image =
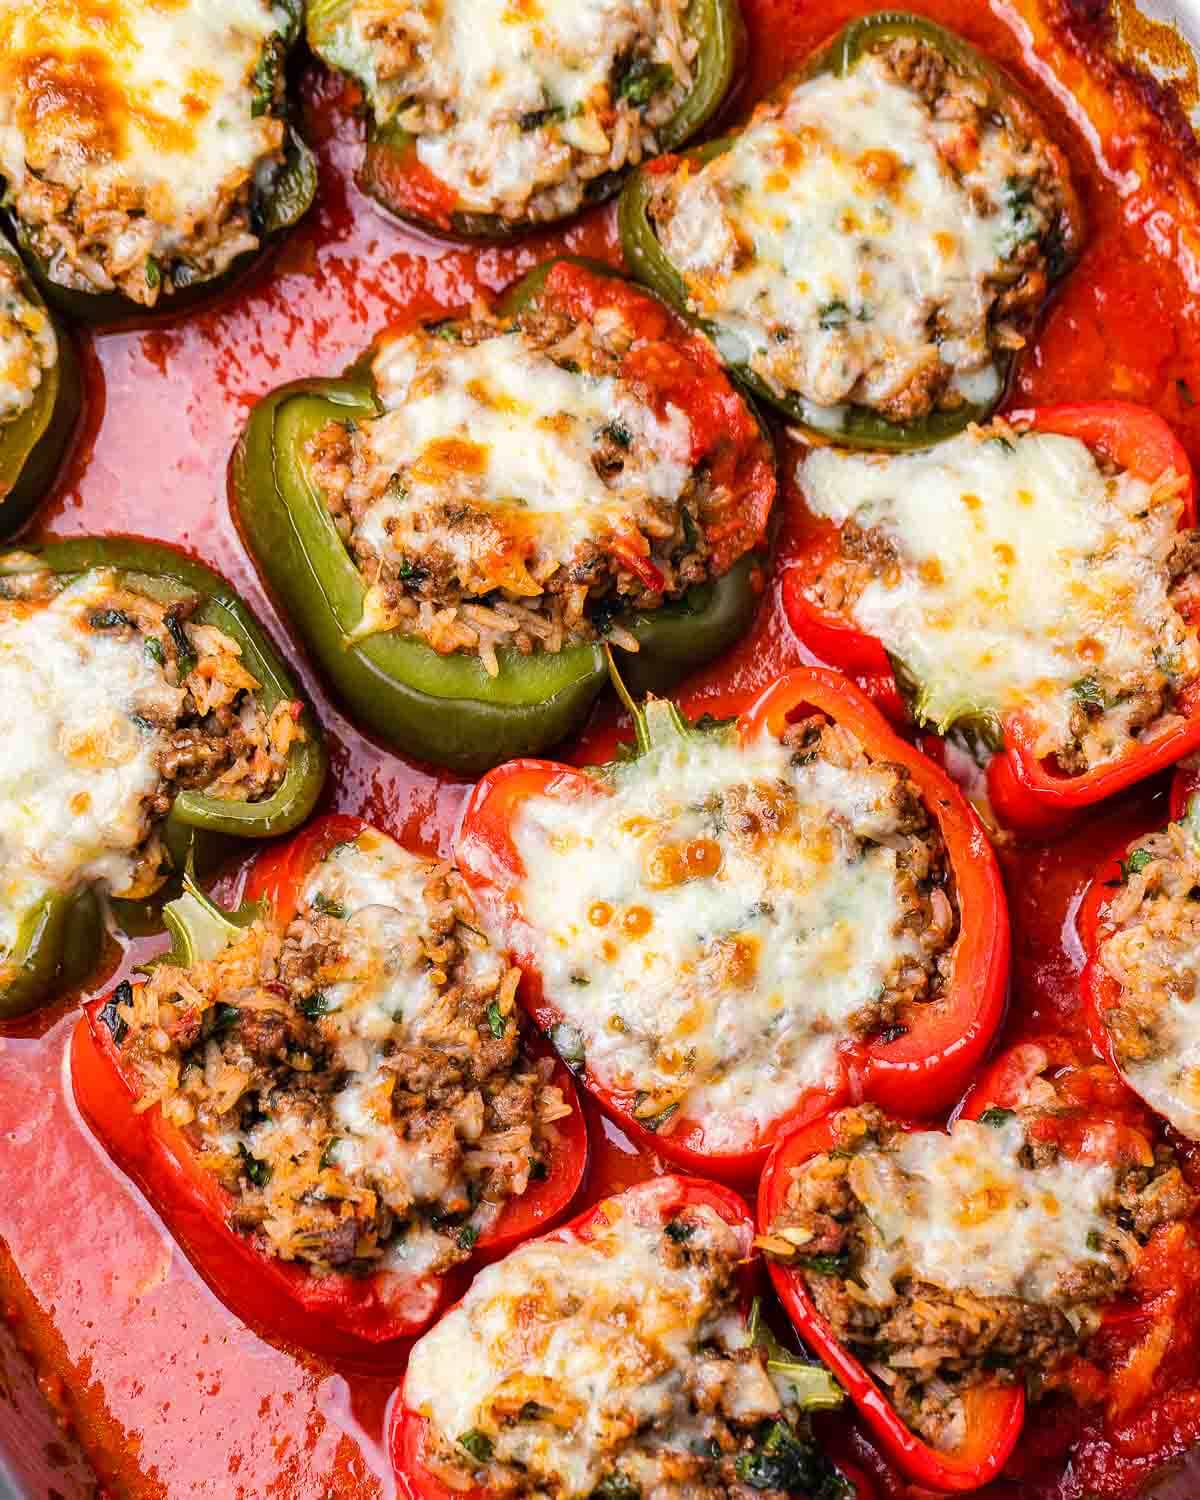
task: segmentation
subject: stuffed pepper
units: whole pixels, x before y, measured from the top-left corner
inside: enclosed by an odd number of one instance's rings
[[[1193,792],[1175,809],[1169,826],[1123,844],[1114,856],[1100,865],[1080,908],[1077,927],[1087,957],[1080,984],[1093,1038],[1102,1056],[1110,1059],[1128,1085],[1183,1136],[1200,1141],[1200,1031],[1196,1003],[1200,985],[1200,927],[1195,896],[1200,882],[1200,799]]]
[[[131,539],[80,539],[0,554],[0,697],[13,721],[0,749],[0,1018],[23,1013],[87,971],[100,949],[99,894],[138,902],[151,897],[196,854],[211,860],[228,838],[262,838],[292,829],[308,815],[324,782],[325,760],[318,730],[269,642],[243,603],[217,574],[165,546]]]
[[[1023,346],[1052,284],[1066,270],[1081,241],[1080,215],[1064,157],[1009,80],[959,38],[920,18],[888,11],[850,24],[808,66],[759,105],[741,132],[683,154],[656,158],[629,180],[620,205],[622,243],[633,272],[710,334],[726,363],[750,388],[809,430],[845,443],[880,448],[919,447],[942,439],[991,413],[1004,391],[1013,355]]]
[[[480,936],[466,887],[450,866],[411,853],[357,819],[334,815],[256,861],[238,914],[223,914],[191,888],[167,910],[175,938],[171,952],[145,979],[90,1004],[73,1041],[72,1068],[79,1107],[111,1154],[142,1186],[203,1275],[242,1317],[274,1338],[329,1354],[369,1353],[422,1330],[444,1303],[459,1268],[484,1253],[496,1254],[556,1217],[572,1199],[586,1165],[586,1136],[570,1074],[545,1048],[523,1035],[514,1006],[518,975]]]
[[[545,0],[537,6],[512,5],[503,0],[423,0],[408,4],[367,0],[309,0],[307,28],[310,45],[324,61],[356,79],[368,110],[367,145],[359,183],[389,210],[432,230],[466,237],[504,237],[554,221],[613,195],[630,167],[695,135],[717,110],[734,78],[745,39],[737,0]]]
[[[759,1202],[760,1239],[777,1290],[801,1335],[835,1374],[879,1442],[915,1484],[939,1491],[974,1491],[998,1475],[1019,1437],[1027,1401],[1052,1388],[1095,1400],[1103,1392],[1104,1372],[1088,1359],[1088,1343],[1131,1291],[1145,1247],[1178,1235],[1198,1204],[1169,1151],[1151,1146],[1148,1116],[1129,1120],[1119,1083],[1108,1069],[1060,1063],[1047,1048],[1023,1044],[995,1064],[947,1132],[899,1123],[867,1105],[834,1112],[781,1142],[763,1174]]]
[[[962,435],[926,453],[873,457],[830,448],[812,449],[797,467],[806,505],[818,520],[784,583],[785,604],[796,632],[818,657],[856,675],[894,672],[918,719],[942,733],[958,725],[989,753],[988,790],[999,820],[1022,831],[1052,825],[1172,763],[1200,744],[1200,647],[1196,626],[1199,549],[1192,470],[1184,451],[1162,419],[1141,407],[1107,402],[1035,409]]]
[[[390,1433],[393,1461],[402,1490],[412,1500],[559,1497],[563,1500],[694,1500],[742,1500],[764,1490],[777,1500],[866,1500],[870,1489],[859,1474],[836,1467],[812,1439],[807,1412],[841,1403],[837,1387],[821,1367],[787,1355],[765,1328],[753,1300],[753,1224],[745,1203],[726,1188],[696,1178],[662,1177],[605,1199],[553,1234],[527,1243],[477,1277],[463,1301],[416,1343]]]
[[[633,682],[661,687],[723,650],[749,626],[762,586],[758,556],[776,490],[771,444],[707,347],[646,293],[602,268],[556,259],[527,276],[495,308],[389,335],[343,380],[298,382],[269,395],[255,410],[235,458],[234,489],[240,522],[259,565],[351,710],[384,740],[412,755],[467,772],[552,745],[579,723],[606,681],[603,640],[621,649]]]
[[[482,895],[485,920],[526,971],[525,1000],[537,1021],[607,1111],[644,1147],[688,1169],[743,1181],[755,1176],[776,1136],[854,1093],[900,1109],[928,1112],[955,1098],[992,1038],[1004,1005],[1009,940],[1005,899],[993,855],[975,816],[943,772],[900,739],[855,688],[832,673],[802,669],[778,680],[734,721],[689,724],[666,699],[634,711],[637,739],[633,754],[587,771],[529,759],[500,767],[480,782],[465,808],[458,850],[459,866]]]
[[[150,308],[174,306],[225,277],[257,252],[267,237],[299,220],[313,199],[317,180],[314,159],[288,123],[285,62],[301,31],[301,0],[177,0],[168,6],[148,0],[109,0],[101,22],[77,0],[12,0],[0,15],[0,96],[5,102],[0,142],[1,201],[23,251],[51,300],[82,319],[107,321]]]
[[[82,409],[82,389],[71,339],[59,331],[17,256],[0,240],[0,535],[9,536],[20,528],[50,486],[65,457]]]

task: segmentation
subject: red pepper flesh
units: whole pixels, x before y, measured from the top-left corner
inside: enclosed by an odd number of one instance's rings
[[[1181,696],[1177,709],[1184,723],[1145,737],[1120,757],[1077,775],[1065,775],[1034,754],[1037,728],[1019,713],[1004,718],[1005,748],[993,756],[988,767],[989,800],[1003,825],[1033,836],[1058,831],[1069,825],[1080,811],[1167,767],[1200,746],[1200,685],[1192,685]],[[1097,454],[1151,484],[1171,469],[1187,480],[1180,529],[1196,526],[1195,481],[1187,453],[1158,414],[1139,406],[1114,400],[1033,408],[1009,414],[1008,420],[1019,428],[1076,438]],[[854,627],[846,618],[821,609],[811,597],[811,587],[836,552],[838,532],[831,524],[814,523],[810,539],[783,578],[783,598],[790,622],[803,644],[819,659],[860,679],[894,678],[882,642]]]
[[[456,1295],[464,1280],[459,1267],[446,1276],[411,1279],[386,1271],[367,1276],[336,1274],[316,1276],[259,1248],[255,1240],[232,1229],[227,1221],[234,1199],[207,1169],[180,1128],[164,1119],[158,1106],[137,1112],[138,1085],[100,1015],[109,996],[88,1003],[71,1043],[72,1082],[80,1111],[116,1163],[137,1182],[202,1275],[240,1318],[276,1341],[344,1360],[369,1359],[371,1368],[405,1357],[409,1340],[425,1329]],[[552,1079],[573,1111],[558,1123],[545,1178],[508,1203],[491,1229],[480,1236],[473,1249],[481,1260],[491,1259],[552,1222],[567,1209],[583,1178],[589,1156],[586,1129],[570,1071],[558,1062]],[[304,879],[336,844],[354,839],[370,826],[356,817],[332,816],[316,820],[295,838],[264,852],[250,870],[245,891],[249,900],[263,900],[270,920],[284,927],[295,913]],[[552,1055],[540,1038],[527,1039],[527,1050],[533,1057]]]
[[[704,1122],[684,1116],[666,1133],[653,1133],[634,1117],[634,1095],[614,1093],[584,1072],[584,1082],[602,1107],[640,1146],[687,1170],[736,1182],[751,1181],[761,1170],[773,1143],[791,1129],[851,1097],[868,1097],[893,1113],[932,1113],[956,1100],[992,1040],[1003,1016],[1009,963],[1009,931],[1003,886],[992,849],[974,812],[943,771],[896,734],[866,697],[837,673],[805,667],[786,674],[756,697],[735,699],[736,733],[745,743],[765,727],[777,735],[802,708],[815,709],[850,730],[875,760],[903,765],[942,834],[954,876],[961,921],[951,968],[941,999],[914,1005],[906,1017],[908,1031],[889,1042],[848,1043],[840,1054],[837,1072],[823,1087],[808,1090],[743,1150],[716,1152],[704,1148]],[[480,780],[465,806],[456,852],[457,863],[498,930],[516,933],[514,960],[523,970],[522,1000],[540,1029],[547,1033],[564,1018],[544,993],[536,962],[522,944],[519,887],[525,873],[511,833],[522,803],[539,795],[571,801],[610,794],[604,784],[586,772],[553,762],[526,759],[500,766]]]

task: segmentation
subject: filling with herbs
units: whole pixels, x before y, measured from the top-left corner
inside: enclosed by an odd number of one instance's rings
[[[664,1196],[678,1192],[670,1180],[606,1200],[587,1239],[576,1233],[526,1244],[476,1278],[463,1302],[416,1344],[403,1389],[406,1406],[429,1421],[423,1463],[453,1491],[479,1485],[489,1496],[568,1500],[747,1500],[765,1495],[771,1500],[849,1500],[853,1490],[813,1444],[801,1406],[837,1404],[836,1387],[819,1368],[771,1359],[748,1326],[737,1274],[749,1251],[749,1230],[729,1225],[708,1204],[686,1204],[664,1214]]]
[[[304,738],[298,701],[282,701],[268,714],[259,698],[259,684],[241,661],[241,645],[218,628],[192,619],[203,599],[187,594],[168,604],[137,591],[112,570],[96,570],[65,582],[28,556],[26,571],[0,574],[0,700],[10,709],[14,728],[0,740],[0,963],[19,938],[22,918],[47,897],[94,883],[118,898],[139,899],[152,895],[166,879],[171,863],[159,835],[177,792],[198,789],[213,798],[254,802],[270,795],[285,776],[290,748]]]
[[[55,331],[47,312],[27,295],[20,272],[9,257],[0,253],[0,442],[5,427],[30,409],[45,376],[58,364],[58,346]]]
[[[837,1075],[839,1045],[902,1034],[915,1006],[940,996],[950,971],[958,925],[957,901],[943,839],[903,767],[873,759],[851,732],[816,713],[789,727],[781,740],[766,730],[744,745],[728,730],[662,733],[672,711],[661,699],[646,705],[653,748],[630,762],[614,764],[592,796],[539,795],[521,802],[511,833],[525,871],[517,893],[522,929],[513,940],[537,965],[546,999],[563,1018],[552,1036],[562,1055],[604,1089],[628,1100],[638,1121],[663,1133],[699,1121],[708,1151],[745,1149],[807,1089],[827,1087]]]
[[[721,573],[760,539],[765,517],[750,516],[734,454],[761,448],[757,430],[700,339],[664,339],[665,315],[645,298],[653,322],[647,334],[632,322],[633,295],[622,287],[621,299],[582,317],[545,307],[524,311],[517,320],[493,319],[480,307],[470,321],[436,324],[390,338],[378,348],[372,368],[383,415],[354,424],[331,422],[308,444],[309,469],[368,588],[359,635],[392,629],[420,638],[440,653],[477,653],[490,676],[498,673],[497,649],[554,652],[604,635],[630,651],[638,641],[612,617],[623,610],[653,610]],[[699,431],[698,422],[652,382],[665,371],[680,372],[680,383],[716,381],[737,410],[722,432]]]
[[[810,588],[814,602],[881,640],[914,695],[917,715],[943,732],[961,718],[990,718],[997,727],[1017,714],[1031,727],[1033,752],[1067,774],[1079,774],[1125,755],[1139,742],[1181,724],[1181,698],[1200,678],[1200,644],[1194,624],[1200,533],[1179,530],[1189,481],[1170,469],[1151,483],[1111,464],[1074,438],[993,423],[918,454],[871,457],[834,449],[815,449],[797,467],[808,508],[840,526],[840,549]]]
[[[464,882],[449,866],[408,853],[384,835],[369,829],[332,849],[306,876],[295,917],[282,930],[264,914],[213,958],[181,967],[167,960],[143,983],[119,988],[105,1015],[123,1059],[139,1083],[139,1111],[157,1105],[195,1148],[198,1160],[232,1195],[228,1221],[271,1255],[303,1264],[313,1273],[389,1271],[415,1278],[435,1275],[466,1259],[509,1200],[546,1175],[557,1122],[571,1112],[560,1089],[551,1084],[552,1061],[532,1061],[523,1051],[514,1006],[518,975],[482,939]]]
[[[1110,930],[1099,951],[1099,963],[1121,988],[1118,1003],[1102,1015],[1117,1065],[1128,1083],[1182,1134],[1200,1141],[1200,808],[1194,800],[1185,818],[1130,845],[1121,867],[1123,884],[1114,892],[1103,919]]]
[[[288,38],[297,23],[293,4],[265,0],[118,0],[105,6],[102,36],[90,11],[71,0],[12,0],[0,10],[0,176],[5,182],[4,203],[55,283],[79,292],[118,292],[149,308],[176,290],[217,275],[261,242],[257,200],[282,167],[285,146],[284,63]]]
[[[693,84],[698,41],[684,27],[688,0],[545,0],[537,6],[487,0],[355,0],[331,37],[317,40],[324,57],[362,79],[376,123],[414,135],[417,162],[454,194],[459,210],[515,221],[547,221],[570,213],[613,185],[614,175],[660,150],[658,132],[672,120]]]
[[[922,1438],[942,1450],[956,1449],[967,1436],[967,1399],[973,1390],[998,1382],[1026,1381],[1034,1394],[1054,1384],[1066,1361],[1083,1348],[1099,1326],[1104,1307],[1128,1286],[1143,1245],[1160,1227],[1191,1215],[1197,1202],[1166,1147],[1115,1163],[1069,1155],[1060,1146],[1055,1127],[1067,1112],[1051,1082],[1041,1079],[1020,1109],[989,1108],[979,1121],[960,1119],[948,1131],[905,1131],[868,1106],[835,1115],[836,1148],[792,1169],[783,1206],[758,1244],[770,1257],[802,1274],[809,1296],[837,1339],[865,1364],[903,1420]]]
[[[748,367],[776,397],[798,401],[808,423],[837,431],[849,406],[868,409],[896,424],[997,399],[1002,385],[997,359],[1022,346],[1070,240],[1066,168],[1057,150],[995,111],[988,87],[924,41],[905,36],[863,56],[844,77],[820,73],[763,102],[727,150],[702,164],[687,159],[652,179],[651,219],[664,252],[683,279],[692,312],[709,325],[727,362]]]

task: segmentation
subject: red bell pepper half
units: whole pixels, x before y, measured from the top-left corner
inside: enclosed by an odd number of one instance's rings
[[[1063,828],[1082,810],[1167,767],[1200,745],[1200,688],[1193,684],[1179,697],[1178,712],[1185,722],[1145,737],[1120,757],[1077,775],[1064,774],[1032,752],[1037,728],[1018,713],[1003,722],[1005,747],[991,758],[988,770],[988,794],[1001,823],[1031,835]],[[1187,480],[1180,530],[1196,527],[1195,479],[1187,454],[1167,424],[1155,412],[1129,403],[1110,401],[1040,407],[1010,414],[1008,420],[1018,428],[1076,438],[1100,456],[1150,483],[1172,469]],[[875,698],[880,695],[879,683],[896,679],[881,641],[857,629],[846,617],[822,609],[811,597],[812,586],[838,550],[838,529],[827,523],[814,525],[801,553],[783,577],[783,598],[790,623],[803,644],[819,659],[859,679]]]
[[[821,1358],[850,1398],[885,1454],[918,1486],[942,1492],[964,1492],[981,1488],[998,1474],[1015,1445],[1024,1420],[1025,1392],[1020,1384],[981,1387],[965,1396],[966,1436],[958,1449],[943,1452],[926,1443],[903,1422],[879,1385],[852,1352],[837,1337],[828,1321],[818,1312],[799,1270],[773,1262],[767,1267],[777,1295],[805,1343]],[[837,1147],[837,1136],[831,1114],[806,1125],[780,1141],[767,1162],[758,1190],[759,1227],[765,1234],[784,1208],[793,1169]]]
[[[81,1113],[117,1164],[137,1182],[202,1275],[238,1316],[273,1339],[335,1358],[369,1357],[375,1369],[383,1356],[403,1357],[409,1340],[428,1326],[461,1288],[462,1272],[413,1279],[386,1270],[367,1276],[334,1273],[319,1276],[262,1250],[253,1237],[235,1231],[227,1221],[233,1198],[202,1164],[183,1130],[164,1119],[158,1106],[138,1112],[138,1079],[125,1062],[101,1013],[111,996],[90,1001],[71,1041],[72,1084]],[[584,1177],[588,1153],[586,1129],[570,1071],[559,1062],[551,1079],[574,1109],[559,1124],[545,1179],[531,1183],[524,1196],[509,1201],[491,1229],[480,1236],[474,1248],[476,1262],[492,1259],[548,1225],[566,1210]],[[293,918],[307,874],[338,844],[355,838],[370,826],[356,817],[330,816],[316,820],[295,838],[264,852],[253,864],[246,882],[246,899],[262,903],[263,918],[282,929]],[[527,1039],[528,1054],[540,1058],[550,1051],[540,1038]]]
[[[799,1270],[771,1262],[768,1273],[797,1330],[839,1380],[887,1455],[918,1485],[945,1492],[971,1491],[986,1485],[1000,1472],[1017,1441],[1025,1418],[1025,1393],[1020,1383],[979,1388],[968,1395],[965,1443],[951,1453],[934,1449],[902,1422],[883,1391],[815,1307]],[[1014,1045],[987,1068],[958,1111],[962,1118],[978,1119],[990,1108],[1016,1109],[1028,1102],[1030,1086],[1041,1079],[1052,1080],[1057,1097],[1055,1109],[1028,1123],[1029,1133],[1056,1144],[1067,1158],[1112,1162],[1123,1160],[1148,1166],[1153,1160],[1148,1113],[1107,1066],[1095,1066],[1085,1047],[1069,1038],[1049,1037],[1039,1042]],[[832,1118],[826,1116],[781,1141],[768,1162],[760,1184],[758,1211],[760,1229],[766,1232],[784,1207],[792,1169],[838,1145]],[[1093,1391],[1100,1373],[1077,1357],[1065,1376],[1068,1387]],[[1105,1322],[1128,1316],[1121,1303],[1106,1311]]]
[[[737,1182],[751,1181],[761,1169],[774,1142],[798,1124],[850,1098],[869,1098],[895,1113],[929,1114],[957,1099],[990,1043],[1004,1011],[1010,947],[1006,901],[994,854],[976,815],[944,772],[895,733],[865,695],[835,672],[805,667],[784,675],[759,695],[730,705],[740,711],[734,731],[744,744],[766,729],[777,736],[806,711],[817,710],[853,733],[873,760],[902,764],[941,832],[953,873],[961,924],[942,998],[910,1007],[906,1032],[892,1040],[847,1044],[840,1054],[837,1072],[821,1088],[808,1090],[741,1152],[708,1150],[703,1119],[682,1116],[664,1133],[653,1133],[634,1117],[635,1094],[616,1094],[583,1070],[582,1078],[601,1106],[637,1144],[684,1169]],[[606,784],[586,772],[551,761],[524,759],[498,767],[481,780],[466,803],[456,853],[458,864],[497,929],[513,933],[514,960],[523,970],[522,1000],[539,1027],[548,1034],[564,1018],[544,993],[520,910],[520,886],[525,872],[511,832],[524,802],[545,795],[567,803],[610,795]]]
[[[634,1185],[618,1196],[624,1203],[651,1194],[662,1195],[657,1207],[664,1224],[689,1208],[707,1206],[738,1231],[746,1255],[738,1271],[743,1315],[749,1320],[760,1273],[759,1258],[753,1249],[754,1223],[748,1206],[739,1195],[723,1185],[697,1178],[678,1176],[654,1179]],[[403,1391],[393,1413],[389,1443],[396,1479],[405,1500],[488,1500],[484,1489],[452,1490],[425,1466],[428,1420],[407,1405]],[[552,1242],[589,1241],[597,1225],[605,1226],[604,1201],[592,1206],[544,1238]],[[874,1489],[866,1475],[839,1460],[836,1467],[855,1486],[853,1500],[874,1500]]]
[[[1086,959],[1080,977],[1080,994],[1089,1035],[1096,1052],[1107,1062],[1119,1070],[1104,1016],[1121,1005],[1122,987],[1100,961],[1100,949],[1113,931],[1107,919],[1107,910],[1113,895],[1125,882],[1125,862],[1132,840],[1127,838],[1100,862],[1079,906],[1076,918],[1076,930]],[[1177,768],[1172,781],[1169,802],[1170,821],[1179,822],[1187,818],[1200,837],[1200,829],[1189,814],[1195,796],[1200,790],[1200,769],[1182,766]]]

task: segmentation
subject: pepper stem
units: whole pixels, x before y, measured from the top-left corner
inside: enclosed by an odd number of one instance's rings
[[[1189,798],[1182,821],[1197,848],[1200,849],[1200,792],[1192,794]]]
[[[611,682],[622,704],[630,715],[634,729],[637,755],[641,756],[654,749],[663,749],[689,738],[693,732],[690,725],[675,704],[669,700],[649,696],[640,708],[629,692],[618,671],[611,647],[606,642],[603,647]]]
[[[778,1339],[762,1317],[760,1298],[754,1297],[746,1330],[750,1344],[763,1348],[767,1355],[767,1370],[770,1375],[789,1384],[791,1401],[802,1410],[835,1409],[843,1404],[844,1393],[823,1365],[806,1362],[790,1352]]]
[[[232,913],[223,911],[198,888],[190,866],[183,879],[183,894],[163,907],[163,919],[173,941],[165,960],[182,967],[215,958],[242,937],[245,929],[262,911],[259,903],[245,904]]]

